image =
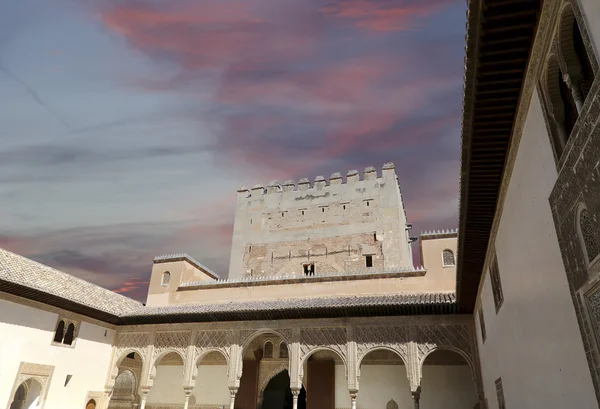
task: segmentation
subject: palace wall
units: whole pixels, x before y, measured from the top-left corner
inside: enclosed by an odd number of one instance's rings
[[[427,288],[447,288],[451,291],[455,291],[456,283],[456,263],[458,235],[456,231],[447,231],[443,232],[432,232],[420,235],[420,248],[423,267],[427,272],[425,277],[427,281]],[[444,263],[444,259],[443,255],[444,251],[451,251],[452,263]]]
[[[495,380],[501,378],[507,408],[575,407],[582,408],[597,407],[592,384],[569,290],[548,198],[558,175],[537,92],[534,91],[530,104],[495,242],[499,274],[504,301],[496,312],[488,266],[484,272],[475,317],[484,388],[490,409],[498,408]],[[482,308],[486,335],[486,341],[482,342],[482,331],[478,314]]]
[[[290,181],[284,183],[272,182],[265,188],[258,184],[250,190],[242,188],[238,191],[229,274],[230,278],[261,275],[303,274],[303,264],[314,263],[316,272],[348,271],[366,268],[366,256],[371,256],[374,269],[390,269],[413,266],[406,219],[399,186],[393,164],[386,164],[379,178],[375,168],[367,168],[361,181],[357,171],[349,171],[344,182],[339,173],[332,175],[329,181],[317,176],[312,187],[308,179],[302,179],[297,183]]]
[[[110,364],[115,331],[105,326],[83,320],[77,315],[41,305],[36,306],[33,302],[23,301],[3,293],[2,298],[14,298],[16,302],[0,298],[0,407],[9,407],[15,390],[21,382],[32,377],[39,379],[43,386],[41,394],[47,398],[43,409],[79,409],[84,407],[89,398],[94,398],[101,406],[107,373]],[[76,337],[72,346],[53,344],[54,333],[59,316],[77,323]],[[65,386],[67,375],[72,375],[69,383]]]

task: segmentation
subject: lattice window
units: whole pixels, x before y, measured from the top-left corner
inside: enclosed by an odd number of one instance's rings
[[[443,262],[443,266],[455,266],[455,261],[454,254],[451,250],[447,249],[443,251],[442,256]]]
[[[163,273],[161,283],[162,286],[168,286],[170,282],[170,272],[167,271]]]
[[[503,302],[503,292],[499,272],[497,256],[495,253],[493,256],[492,262],[489,268],[490,276],[490,282],[491,280],[494,301],[497,313],[500,308]]]
[[[498,405],[498,409],[506,409],[504,396],[502,382],[501,378],[498,378],[495,382]]]
[[[585,251],[588,263],[592,262],[596,258],[600,252],[600,246],[596,238],[596,232],[594,229],[593,222],[591,218],[587,209],[583,208],[579,214],[579,229],[581,238]]]
[[[482,306],[480,305],[478,312],[478,316],[480,328],[480,331],[482,339],[482,343],[485,342],[486,338],[486,330],[485,323]]]
[[[289,353],[287,345],[285,342],[281,342],[280,344],[279,353],[279,357],[282,358],[289,358]]]
[[[273,358],[273,346],[272,342],[268,341],[264,344],[264,358]]]

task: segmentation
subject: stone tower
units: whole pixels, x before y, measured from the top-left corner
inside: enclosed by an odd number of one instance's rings
[[[265,275],[309,275],[323,273],[413,269],[410,234],[410,226],[407,222],[400,189],[393,163],[384,164],[380,178],[373,167],[366,168],[362,180],[357,170],[348,171],[345,182],[340,173],[333,173],[328,181],[319,175],[311,186],[309,179],[301,179],[297,184],[293,181],[287,181],[282,184],[275,181],[266,186],[256,185],[250,190],[244,187],[238,190],[229,272],[229,278]]]

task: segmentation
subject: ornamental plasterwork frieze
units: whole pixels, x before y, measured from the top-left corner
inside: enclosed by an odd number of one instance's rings
[[[415,333],[419,363],[422,365],[428,354],[437,349],[448,349],[453,350],[461,354],[467,361],[472,368],[474,368],[473,341],[473,337],[472,326],[465,324],[438,324],[432,325],[415,326]]]
[[[115,355],[116,359],[120,359],[125,351],[134,351],[140,354],[141,357],[146,358],[146,354],[147,346],[151,344],[150,337],[150,333],[135,333],[126,332],[118,334],[117,338]]]
[[[319,328],[305,328],[301,329],[300,349],[301,355],[300,353],[301,362],[304,362],[305,358],[314,350],[319,349],[329,349],[337,352],[344,361],[346,361],[347,355],[347,332],[345,327],[323,327]]]
[[[25,362],[21,362],[18,373],[14,383],[9,402],[12,402],[19,386],[24,382],[30,379],[33,379],[39,383],[41,387],[39,392],[40,400],[37,407],[43,408],[50,383],[51,378],[54,370],[54,366],[31,363]]]
[[[380,348],[384,348],[392,350],[398,354],[402,358],[404,362],[408,362],[408,327],[404,326],[375,326],[371,327],[356,327],[354,330],[354,335],[357,347],[357,364],[359,364],[366,355],[371,351]]]

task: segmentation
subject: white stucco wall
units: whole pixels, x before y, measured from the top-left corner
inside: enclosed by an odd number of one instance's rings
[[[85,407],[85,399],[88,391],[103,391],[111,356],[114,331],[109,329],[83,321],[81,324],[74,348],[51,345],[58,314],[0,299],[0,408],[8,407],[10,396],[21,362],[55,366],[47,396],[43,409],[79,409]],[[66,375],[73,375],[70,383],[65,387]]]
[[[227,365],[200,365],[198,369],[198,376],[192,394],[196,399],[197,404],[229,405],[230,396],[227,384]],[[185,397],[183,389],[183,366],[173,365],[158,365],[153,386],[148,395],[147,400],[148,404],[179,404],[183,405]]]
[[[496,240],[496,248],[500,277],[505,301],[496,315],[489,274],[485,278],[480,296],[483,308],[487,338],[483,346],[478,319],[476,320],[484,388],[490,409],[498,408],[494,381],[501,376],[507,408],[559,408],[563,407],[596,408],[597,404],[569,291],[548,199],[557,176],[552,151],[543,118],[538,93],[534,92],[510,183]]]

